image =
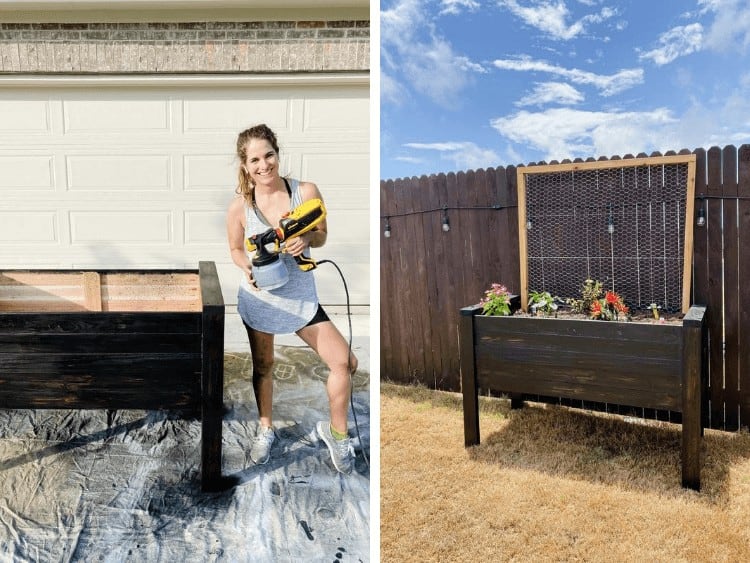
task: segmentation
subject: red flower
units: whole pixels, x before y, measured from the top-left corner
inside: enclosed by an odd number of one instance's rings
[[[590,307],[592,317],[595,318],[600,316],[602,312],[602,306],[600,302],[598,301],[594,301],[591,305],[591,309]]]
[[[605,296],[606,303],[610,305],[617,305],[619,301],[620,303],[620,298],[616,293],[612,291],[608,291]]]

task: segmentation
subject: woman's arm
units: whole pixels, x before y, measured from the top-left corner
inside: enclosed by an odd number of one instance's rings
[[[227,214],[227,235],[230,252],[232,260],[246,275],[250,285],[254,287],[254,281],[250,261],[247,255],[244,243],[245,235],[245,229],[244,202],[241,197],[237,197],[232,202],[229,207]]]

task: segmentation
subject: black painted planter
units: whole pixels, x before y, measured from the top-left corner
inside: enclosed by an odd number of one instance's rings
[[[511,394],[513,407],[520,406],[520,395],[529,394],[682,412],[682,485],[696,490],[700,488],[700,439],[703,427],[701,407],[705,307],[693,306],[679,325],[612,322],[547,318],[509,317],[489,317],[481,314],[481,306],[461,308],[460,327],[460,347],[466,447],[479,443],[478,389],[490,389]]]
[[[202,488],[207,491],[222,488],[221,469],[221,435],[223,376],[224,304],[214,262],[200,262],[198,270],[140,270],[88,272],[42,270],[32,271],[8,270],[0,271],[0,408],[25,409],[114,409],[173,410],[192,417],[200,413],[202,420]]]

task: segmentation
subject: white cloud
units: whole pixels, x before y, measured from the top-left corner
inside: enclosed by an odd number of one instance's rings
[[[534,60],[528,57],[514,59],[498,59],[493,62],[494,66],[501,69],[531,72],[544,72],[562,77],[574,83],[579,84],[591,85],[600,90],[603,96],[611,96],[643,82],[643,70],[638,68],[621,70],[611,75],[600,75],[578,69],[569,69],[538,60]]]
[[[542,152],[547,160],[595,156],[608,156],[672,148],[662,146],[665,127],[677,122],[668,109],[661,108],[648,112],[623,112],[585,111],[566,108],[557,108],[535,113],[524,111],[492,120],[490,125],[508,139]]]
[[[469,11],[475,11],[480,8],[480,4],[474,0],[441,0],[441,6],[440,15],[446,14],[451,15],[455,15],[461,13],[462,9],[465,9]]]
[[[381,12],[381,49],[384,72],[390,72],[391,80],[400,80],[408,83],[411,88],[427,96],[437,103],[447,107],[457,102],[461,91],[470,82],[472,74],[488,72],[482,65],[454,52],[450,42],[439,36],[433,24],[429,21],[422,0],[400,0],[393,8]]]
[[[687,55],[701,50],[703,42],[703,26],[699,23],[695,23],[688,25],[675,27],[659,36],[660,47],[644,53],[639,56],[640,60],[647,59],[651,59],[656,65],[661,66],[669,63],[679,57]]]
[[[408,93],[399,82],[395,80],[386,72],[381,72],[380,77],[380,97],[381,101],[400,105],[408,95]]]
[[[521,107],[533,105],[544,105],[554,103],[565,105],[574,105],[580,103],[584,100],[583,94],[569,84],[553,82],[545,82],[541,83],[536,83],[534,91],[515,103],[515,105]]]
[[[494,167],[500,165],[502,162],[496,152],[490,149],[484,149],[472,142],[438,142],[434,143],[408,143],[404,145],[405,147],[418,150],[422,150],[435,151],[439,152],[441,160],[448,161],[452,163],[456,170],[462,170]]]
[[[570,13],[563,0],[537,0],[532,6],[521,6],[517,0],[497,0],[498,5],[507,9],[514,15],[522,20],[528,25],[534,27],[556,39],[570,40],[584,33],[588,25],[599,23],[616,15],[616,9],[605,7],[597,14],[590,14],[572,23],[568,24]]]
[[[716,19],[709,25],[705,35],[705,46],[710,49],[718,51],[724,51],[737,50],[744,53],[750,45],[750,6],[746,0],[704,0],[698,3],[703,6],[704,12],[716,12]]]

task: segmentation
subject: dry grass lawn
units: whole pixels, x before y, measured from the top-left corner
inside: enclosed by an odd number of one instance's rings
[[[680,426],[540,405],[509,412],[509,400],[481,399],[481,445],[464,449],[461,395],[382,383],[381,388],[381,557],[383,562],[422,561],[750,561],[750,434],[706,431],[702,447],[702,492],[684,490],[680,484]]]

